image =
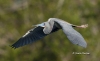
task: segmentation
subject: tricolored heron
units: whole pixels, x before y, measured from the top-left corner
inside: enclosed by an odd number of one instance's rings
[[[80,33],[73,29],[73,27],[84,28],[88,27],[88,25],[87,24],[79,26],[71,24],[60,19],[56,18],[49,18],[48,21],[44,22],[40,24],[35,25],[35,28],[34,28],[30,30],[24,35],[16,42],[12,45],[11,46],[12,48],[16,48],[29,44],[42,38],[48,35],[61,29],[62,29],[65,34],[70,41],[74,44],[77,44],[78,45],[86,48],[87,44],[84,39]]]

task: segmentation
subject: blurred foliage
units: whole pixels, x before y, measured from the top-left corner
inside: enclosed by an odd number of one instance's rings
[[[100,0],[0,0],[0,61],[99,61],[100,59],[100,51],[99,53],[100,47],[100,26],[99,28],[100,22],[100,4]],[[8,46],[11,45],[15,42],[30,29],[31,29],[33,24],[37,24],[48,20],[49,18],[53,18],[51,17],[58,18],[59,18],[69,22],[73,24],[79,25],[84,24],[89,24],[89,27],[85,29],[82,29],[74,28],[82,34],[86,41],[88,45],[87,44],[87,48],[83,48],[79,46],[75,45],[74,45],[71,43],[69,41],[66,37],[64,33],[60,29],[59,31],[49,35],[42,39],[36,42],[22,47],[17,49],[10,49],[12,48]],[[91,54],[89,55],[85,55],[81,54],[79,55],[71,54],[74,52],[87,52]]]

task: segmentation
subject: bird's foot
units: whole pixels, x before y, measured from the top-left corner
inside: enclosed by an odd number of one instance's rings
[[[83,28],[87,28],[88,26],[88,24],[83,24],[85,25],[78,26],[76,27]]]

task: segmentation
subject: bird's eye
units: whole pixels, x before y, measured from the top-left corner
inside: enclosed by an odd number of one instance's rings
[[[45,22],[44,25],[45,27]]]

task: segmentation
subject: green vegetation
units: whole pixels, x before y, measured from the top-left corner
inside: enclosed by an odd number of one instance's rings
[[[100,26],[99,28],[100,22],[100,0],[0,0],[0,61],[99,61],[100,59]],[[79,25],[84,24],[88,24],[89,26],[89,27],[85,29],[81,29],[75,28],[76,30],[82,34],[86,41],[88,45],[87,44],[87,48],[83,48],[79,46],[75,45],[71,44],[65,35],[61,30],[55,33],[51,34],[40,40],[34,43],[21,47],[17,49],[13,49],[8,45],[12,45],[15,42],[30,29],[31,29],[33,24],[37,24],[48,20],[49,18],[53,18],[51,17],[58,18],[59,18],[69,22],[73,24]],[[86,52],[91,54],[87,55],[89,54],[73,54],[73,52]]]

